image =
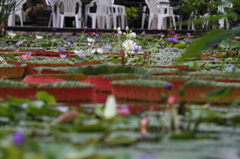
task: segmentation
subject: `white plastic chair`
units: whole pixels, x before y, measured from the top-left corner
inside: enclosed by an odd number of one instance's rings
[[[16,6],[12,14],[10,16],[9,14],[8,21],[8,26],[15,26],[15,21],[17,15],[19,17],[21,26],[23,27],[23,4],[28,0],[16,0]]]
[[[114,0],[109,0],[110,6],[109,5],[110,9],[110,13],[112,17],[113,21],[113,27],[116,28],[120,26],[122,27],[120,28],[125,28],[127,25],[127,15],[125,11],[125,6],[121,5],[118,5],[114,4]],[[118,19],[118,23],[117,25],[117,21]]]
[[[105,23],[108,29],[110,29],[110,10],[109,5],[110,5],[108,0],[93,0],[93,1],[85,6],[85,24],[87,24],[88,16],[91,17],[92,21],[92,28],[96,28],[96,22],[98,22],[98,28],[105,28]],[[90,8],[96,5],[96,8],[97,6],[96,12],[92,12],[91,13]]]
[[[148,10],[148,6],[143,6],[142,13],[142,20],[141,27],[143,30],[145,22],[149,16]],[[175,15],[174,13],[174,15],[176,18],[177,16],[179,23],[180,21],[179,26],[180,31],[182,28],[182,24],[181,26],[182,19],[180,18],[183,18],[179,15]],[[165,5],[169,6],[169,1],[167,0],[163,2],[165,2]],[[157,0],[157,2],[161,3],[164,1],[159,0],[161,1]]]
[[[218,7],[218,11],[222,13],[226,14],[225,8],[232,8],[233,6],[233,4],[229,2],[225,1],[222,2],[225,3],[219,6]],[[219,20],[219,28],[224,28],[224,24],[226,21],[226,29],[229,29],[229,25],[228,20],[227,18],[223,18]]]
[[[195,30],[195,26],[192,21],[195,20],[196,20],[197,17],[194,15],[197,14],[198,10],[196,10],[195,13],[193,12],[190,14],[188,24],[188,29],[189,31],[191,27],[192,30]],[[205,15],[200,15],[199,18],[206,18],[210,16],[210,12],[208,13],[203,14]],[[202,24],[202,28],[207,27],[209,22],[208,21],[204,21]]]
[[[164,9],[165,7],[165,13],[169,12],[167,13],[169,14],[173,14],[175,18],[177,18],[178,23],[179,21],[179,29],[183,28],[182,27],[181,22],[182,21],[181,18],[183,18],[179,15],[174,14],[173,9],[174,11],[174,7],[171,7],[170,5],[170,1],[168,0],[156,0],[159,4],[160,2],[160,4]],[[165,26],[167,24],[166,19],[167,18],[164,18],[165,22],[164,21]],[[166,29],[166,26],[165,27]]]
[[[67,17],[75,17],[75,22],[76,28],[80,28],[81,26],[81,22],[82,21],[78,20],[82,18],[82,12],[81,14],[82,8],[81,10],[82,2],[79,0],[59,0],[59,2],[57,4],[57,26],[60,26],[58,27],[63,28],[64,22],[64,18]]]
[[[55,0],[45,0],[47,6],[51,7],[52,12],[51,15],[48,26],[49,28],[52,21],[52,26],[55,27],[56,27],[57,23],[56,25],[56,15],[54,7],[55,3]]]
[[[142,29],[144,28],[145,19],[146,20],[149,15],[147,12],[147,8],[149,8],[147,6],[143,6],[142,13],[143,11],[142,16],[141,30]]]
[[[172,20],[174,26],[174,30],[176,28],[175,19],[173,12],[173,8],[171,7],[163,6],[160,4],[155,0],[145,0],[145,1],[149,8],[149,14],[148,29],[152,28],[150,27],[156,25],[157,27],[157,29],[166,29],[167,25],[165,20],[166,18],[170,18],[170,20]]]

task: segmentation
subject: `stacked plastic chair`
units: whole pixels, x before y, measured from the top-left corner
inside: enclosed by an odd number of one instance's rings
[[[175,17],[173,13],[173,9],[172,7],[162,6],[158,1],[154,0],[145,0],[145,1],[149,8],[149,14],[148,29],[151,29],[151,27],[156,26],[157,26],[157,29],[166,29],[167,24],[166,23],[166,18],[170,18],[170,20],[171,22],[172,20],[174,29],[176,28],[175,19]]]
[[[125,28],[127,25],[127,15],[125,11],[125,6],[121,5],[118,5],[114,4],[114,0],[109,0],[110,6],[110,14],[113,20],[113,26],[114,28],[118,27]],[[118,25],[117,23],[118,20]]]
[[[110,28],[110,15],[111,17],[109,5],[109,0],[93,0],[93,1],[85,6],[85,24],[87,24],[88,17],[91,17],[92,21],[92,28],[96,28],[96,26],[98,26],[98,28],[104,29],[106,26],[109,30]],[[97,7],[96,12],[91,12],[91,7],[93,7],[95,6]],[[97,25],[96,24],[97,22]]]
[[[224,14],[226,14],[225,8],[232,8],[233,6],[233,4],[227,1],[223,1],[223,4],[219,6],[218,7],[218,11]],[[229,29],[229,25],[228,20],[227,18],[223,18],[219,20],[219,28],[224,28],[224,23],[226,23],[226,29]]]
[[[19,17],[21,26],[23,26],[23,4],[26,3],[27,0],[16,0],[16,6],[12,14],[10,16],[9,14],[8,22],[8,26],[15,26],[15,24],[16,16],[17,16]]]
[[[75,24],[76,28],[80,28],[82,24],[81,25],[81,20],[78,20],[82,18],[82,12],[81,8],[82,6],[82,2],[79,0],[59,0],[57,4],[57,26],[60,26],[58,27],[63,28],[64,24],[64,18],[67,17],[74,17],[75,19]]]
[[[52,26],[55,27],[56,27],[57,23],[56,22],[56,15],[54,6],[55,4],[55,0],[45,0],[47,6],[51,7],[52,12],[51,15],[49,22],[48,28],[49,27],[50,27],[51,22],[52,22]]]

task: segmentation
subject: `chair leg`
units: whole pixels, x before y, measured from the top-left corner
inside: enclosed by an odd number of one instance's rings
[[[52,17],[53,14],[51,12],[51,15],[49,21],[48,27],[50,27],[51,22],[53,18]]]
[[[148,29],[151,29],[151,25],[153,18],[152,16],[149,16],[148,27]]]
[[[169,18],[172,18],[173,24],[174,29],[176,29],[176,27],[175,16],[173,15]]]
[[[76,28],[80,28],[79,25],[78,16],[75,16],[75,24]]]
[[[142,13],[142,20],[141,29],[145,28],[144,27],[145,19],[146,15],[145,14],[147,13]]]
[[[162,22],[161,29],[167,29],[167,17],[166,17],[162,19]],[[171,21],[170,23],[170,27],[172,25]]]
[[[120,25],[123,30],[125,27],[125,16],[121,14],[118,18],[119,18],[119,27]]]
[[[13,19],[13,14],[11,14],[10,16],[9,14],[8,21],[8,26],[13,26],[13,21],[12,23]]]
[[[229,29],[229,25],[228,20],[229,19],[225,18],[226,26],[227,31]]]
[[[125,25],[128,26],[127,16],[125,15],[124,14]]]
[[[106,16],[105,19],[106,21],[107,29],[110,29],[110,20],[108,16]]]
[[[179,22],[179,30],[182,30],[182,15],[180,15],[178,20]]]
[[[64,20],[64,16],[62,14],[60,17],[60,28],[63,28]]]
[[[56,26],[57,28],[60,27],[60,16],[61,15],[57,14],[56,19]]]
[[[163,21],[163,17],[159,16],[158,15],[158,19],[157,28],[158,30],[162,29],[163,23],[164,19]]]
[[[53,25],[51,26],[56,27],[56,14],[54,13],[52,13],[52,21]]]
[[[19,16],[21,27],[23,27],[23,20],[22,16]]]
[[[119,27],[117,25],[117,17],[114,13],[113,16],[113,27],[115,28]]]
[[[96,20],[97,20],[96,16],[93,16],[92,19],[92,28],[95,29],[96,27]]]
[[[223,18],[219,20],[219,28],[224,28],[224,18]]]
[[[110,27],[108,26],[107,25],[106,17],[101,17],[102,20],[100,22],[101,28],[103,29],[107,27]]]
[[[88,16],[85,16],[84,22],[86,26],[87,24],[87,20]]]
[[[103,28],[102,23],[101,24],[102,19],[101,18],[103,17],[98,16],[96,19],[97,27],[101,29]]]

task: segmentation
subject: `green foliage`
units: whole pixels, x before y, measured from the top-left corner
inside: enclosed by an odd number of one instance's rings
[[[205,98],[215,100],[219,99],[226,96],[230,94],[232,89],[231,87],[224,87],[217,89],[206,94],[203,94],[202,97]]]
[[[129,85],[136,86],[149,87],[164,88],[168,83],[169,82],[158,80],[148,80],[138,79],[136,80],[124,80],[114,81],[110,84],[117,85]]]
[[[185,43],[180,43],[173,46],[180,49],[183,49],[187,47],[188,45]]]
[[[122,135],[120,136],[109,137],[104,141],[109,145],[113,145],[111,146],[118,145],[129,145],[137,142],[137,137],[122,136]]]
[[[40,100],[44,101],[47,105],[53,105],[57,102],[56,101],[55,97],[44,91],[38,91],[36,94],[37,99]]]
[[[170,139],[175,140],[187,140],[194,139],[195,138],[195,134],[192,132],[183,132],[179,134],[171,134]]]
[[[24,83],[15,81],[7,80],[1,80],[0,83],[0,87],[3,88],[30,88],[30,86]]]
[[[73,88],[78,87],[83,88],[88,87],[92,87],[95,85],[90,84],[77,82],[73,81],[63,81],[65,82],[50,83],[45,83],[38,85],[38,88]]]
[[[209,32],[204,35],[200,38],[194,43],[189,47],[188,47],[186,51],[176,62],[176,64],[182,63],[188,59],[188,58],[193,57],[199,55],[204,51],[212,47],[213,45],[214,44],[218,42],[228,38],[229,39],[233,38],[236,35],[240,33],[240,27],[238,28],[236,28],[230,31],[217,29],[209,31]],[[228,43],[227,45],[224,41],[221,43],[221,47],[225,47],[224,48],[228,47]]]
[[[16,6],[20,4],[19,3],[23,0],[18,1],[12,0],[0,0],[0,8],[1,6],[0,15],[0,24],[5,23],[3,22],[7,21],[8,18],[11,13],[13,13]]]
[[[137,19],[139,16],[139,8],[137,7],[125,7],[126,12],[128,20],[129,19]]]

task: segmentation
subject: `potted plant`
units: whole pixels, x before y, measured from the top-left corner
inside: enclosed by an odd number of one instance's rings
[[[32,7],[27,9],[25,13],[25,16],[29,18],[33,23],[33,25],[36,25],[37,23],[38,16],[42,15],[38,13],[40,12],[38,11],[46,11],[47,9],[45,2],[42,0],[40,1],[39,1],[32,6]]]
[[[6,34],[7,26],[7,22],[9,15],[11,15],[14,11],[16,7],[17,6],[22,3],[20,2],[23,0],[18,1],[14,0],[0,0],[1,9],[0,10],[0,30],[1,28],[0,36],[5,36]]]

